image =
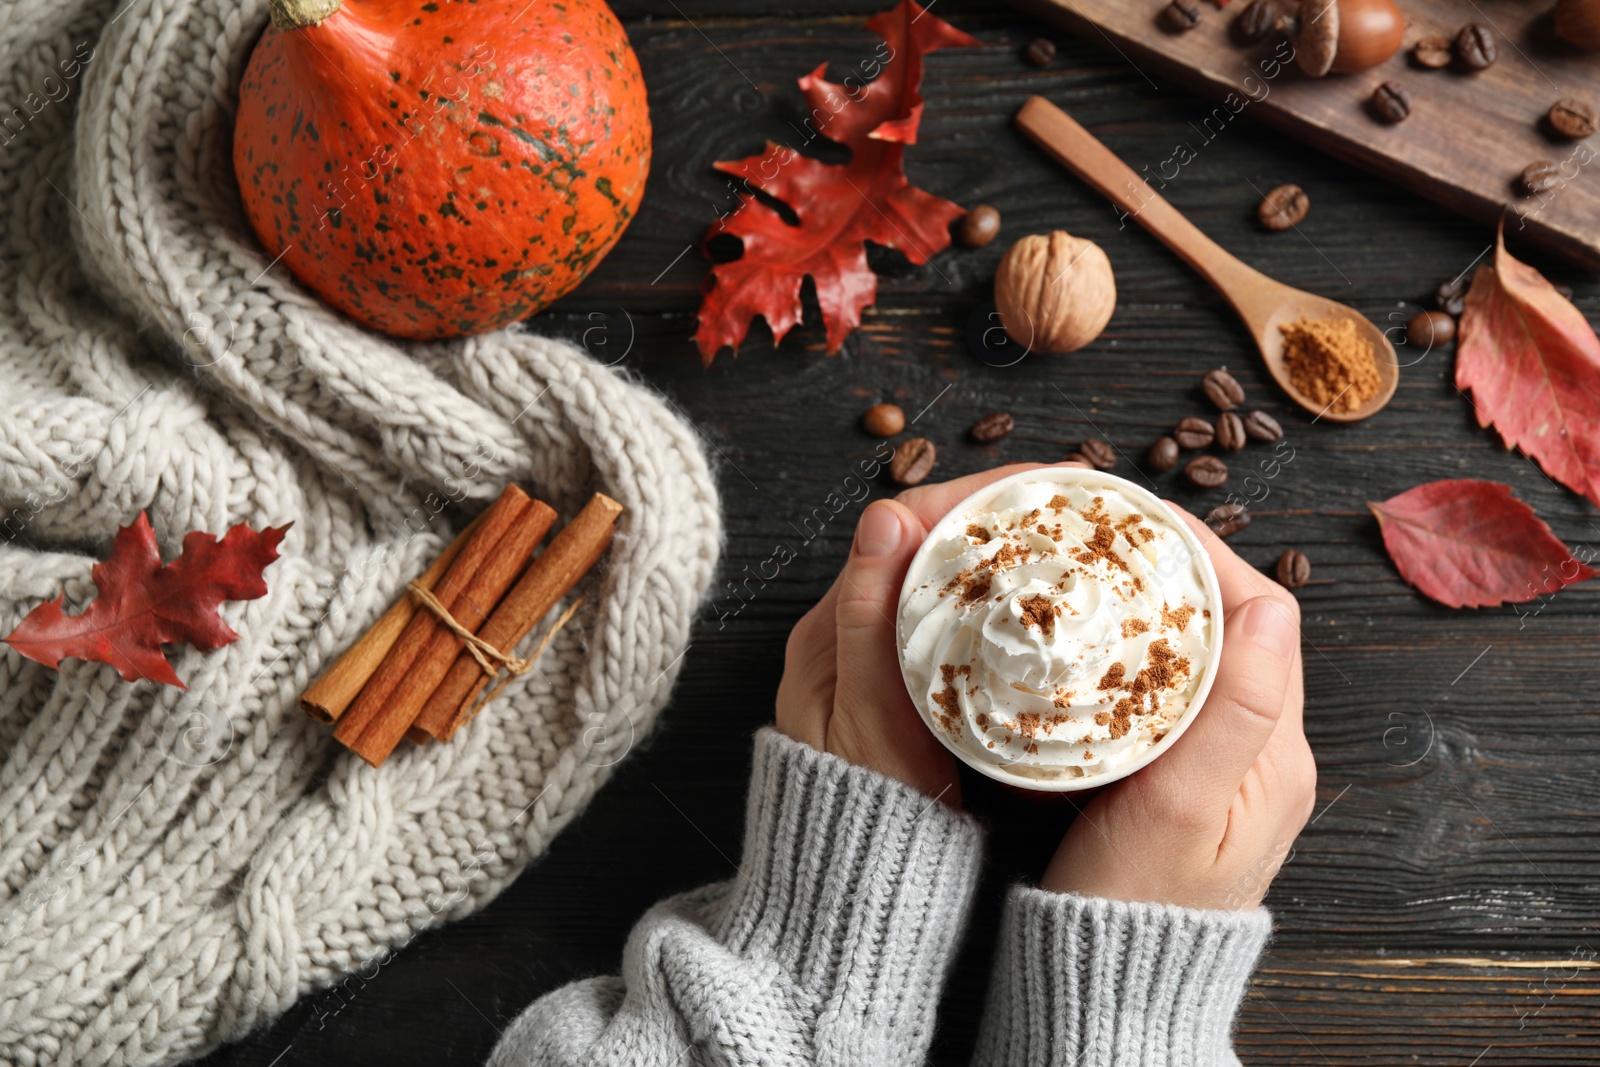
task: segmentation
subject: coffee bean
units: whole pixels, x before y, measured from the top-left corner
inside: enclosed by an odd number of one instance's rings
[[[1242,449],[1247,441],[1246,432],[1242,418],[1235,411],[1226,411],[1219,416],[1215,429],[1216,444],[1226,451],[1237,451]]]
[[[1171,436],[1163,436],[1150,446],[1146,454],[1146,466],[1151,472],[1159,474],[1171,470],[1177,463],[1180,456],[1180,446]]]
[[[1095,469],[1093,463],[1085,456],[1079,452],[1073,452],[1063,459],[1058,465],[1062,466],[1086,469]]]
[[[1097,469],[1110,471],[1116,467],[1118,459],[1117,454],[1113,447],[1103,440],[1096,438],[1092,438],[1084,441],[1079,447],[1079,452],[1087,458]]]
[[[1303,552],[1293,549],[1288,549],[1279,558],[1276,565],[1276,573],[1279,583],[1288,589],[1294,590],[1303,587],[1309,581],[1311,569],[1310,562]]]
[[[1302,188],[1293,184],[1283,184],[1269,191],[1258,206],[1258,217],[1263,226],[1270,230],[1281,231],[1296,225],[1305,218],[1309,209],[1309,197]]]
[[[992,242],[999,232],[1002,217],[996,208],[986,204],[980,204],[968,211],[963,218],[958,228],[958,238],[963,245],[970,248],[982,247]]]
[[[1171,435],[1183,449],[1198,449],[1206,447],[1211,444],[1215,436],[1215,431],[1212,423],[1205,419],[1197,417],[1188,417],[1181,420],[1174,429]]]
[[[1522,190],[1528,195],[1535,195],[1552,190],[1562,183],[1560,168],[1554,163],[1547,160],[1537,160],[1527,166],[1519,178]]]
[[[1440,284],[1436,291],[1436,304],[1439,309],[1452,316],[1460,316],[1464,309],[1464,298],[1468,283],[1467,275],[1463,274]]]
[[[1252,440],[1269,443],[1281,440],[1284,434],[1281,426],[1276,419],[1263,411],[1255,410],[1245,415],[1243,421],[1246,434]]]
[[[1492,65],[1497,60],[1498,48],[1496,35],[1489,27],[1476,23],[1469,23],[1460,30],[1454,40],[1454,51],[1457,59],[1467,70],[1480,71]]]
[[[1173,0],[1160,13],[1159,19],[1163,27],[1170,32],[1177,33],[1188,31],[1198,24],[1202,13],[1199,6],[1191,0]]]
[[[1057,52],[1056,47],[1052,41],[1043,37],[1035,39],[1028,44],[1024,52],[1024,56],[1028,63],[1036,67],[1047,67],[1054,59]]]
[[[1243,503],[1225,503],[1210,510],[1205,517],[1204,521],[1219,537],[1226,538],[1250,525],[1251,517]]]
[[[996,411],[985,415],[978,419],[970,429],[969,433],[973,441],[980,443],[990,443],[1004,438],[1014,430],[1015,423],[1012,415],[1002,411]]]
[[[1381,121],[1392,124],[1404,120],[1412,111],[1412,96],[1405,87],[1394,81],[1386,81],[1375,89],[1370,100],[1372,112]]]
[[[880,403],[869,408],[862,416],[862,427],[867,433],[881,437],[892,437],[904,429],[906,422],[903,410],[896,405],[888,403]]]
[[[1247,44],[1256,43],[1264,39],[1281,25],[1282,18],[1273,0],[1253,0],[1232,23],[1235,35],[1240,42]]]
[[[1449,65],[1452,60],[1452,45],[1450,40],[1441,36],[1428,36],[1418,40],[1411,50],[1411,57],[1416,64],[1427,69],[1440,69]]]
[[[1422,311],[1407,322],[1405,333],[1407,343],[1425,349],[1430,349],[1434,346],[1447,344],[1454,340],[1456,333],[1456,324],[1453,317],[1441,311]]]
[[[928,440],[921,437],[914,437],[906,440],[896,447],[890,463],[890,477],[899,484],[908,487],[918,485],[927,478],[936,461],[936,447]]]
[[[1243,403],[1245,396],[1243,388],[1228,371],[1219,368],[1206,373],[1202,382],[1202,390],[1213,405],[1221,411],[1230,411]]]
[[[1217,488],[1225,484],[1228,478],[1228,466],[1219,458],[1206,453],[1190,460],[1184,469],[1184,476],[1192,484],[1201,488]]]
[[[1551,129],[1562,137],[1574,140],[1590,137],[1600,129],[1600,117],[1593,106],[1584,101],[1573,98],[1565,98],[1553,104],[1547,116]]]

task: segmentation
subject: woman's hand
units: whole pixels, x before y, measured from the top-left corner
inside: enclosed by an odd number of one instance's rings
[[[874,501],[862,514],[848,561],[829,592],[796,624],[787,644],[785,669],[777,696],[777,727],[788,736],[899,780],[958,808],[960,791],[954,758],[921,720],[901,678],[895,624],[900,588],[912,557],[929,530],[952,507],[984,485],[1039,464],[1005,467],[939,484],[910,489],[896,499]]]
[[[1160,902],[1195,908],[1234,909],[1258,905],[1315,805],[1316,766],[1302,729],[1303,689],[1300,659],[1300,615],[1295,597],[1243,561],[1202,523],[1185,516],[1208,550],[1219,580],[1225,614],[1224,649],[1213,687],[1193,723],[1169,751],[1135,774],[1106,788],[1085,805],[1054,856],[1040,885],[1048,890],[1129,901]]]

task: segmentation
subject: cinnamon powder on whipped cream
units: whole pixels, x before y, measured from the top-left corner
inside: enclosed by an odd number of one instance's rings
[[[1053,632],[1055,620],[1060,613],[1060,605],[1054,604],[1044,595],[1035,595],[1018,601],[1021,611],[1021,620],[1026,625],[1039,627],[1044,634],[1048,636]]]
[[[901,602],[898,622],[907,687],[937,735],[975,766],[995,768],[997,777],[1046,779],[1093,777],[1138,758],[1183,718],[1193,701],[1214,637],[1206,580],[1189,541],[1148,495],[1129,496],[1110,475],[1102,485],[1043,472],[1004,480],[989,497],[969,500],[940,522],[914,562]]]

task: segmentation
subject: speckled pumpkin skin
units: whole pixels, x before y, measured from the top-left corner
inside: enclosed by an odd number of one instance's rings
[[[650,128],[644,83],[635,55],[611,10],[597,0],[348,0],[317,26],[282,31],[269,26],[255,48],[241,83],[233,158],[246,215],[265,250],[332,306],[368,327],[403,338],[438,339],[487,331],[532,314],[577,285],[612,247],[638,208],[650,163]]]

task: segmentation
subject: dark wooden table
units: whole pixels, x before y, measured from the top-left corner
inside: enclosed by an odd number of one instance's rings
[[[666,393],[703,431],[725,495],[728,579],[790,544],[798,556],[743,606],[725,588],[701,618],[672,704],[586,812],[520,880],[474,918],[418,938],[370,980],[306,999],[271,1029],[207,1059],[211,1066],[480,1063],[507,1022],[533,998],[578,976],[615,972],[630,924],[661,895],[732,875],[740,844],[750,731],[769,720],[787,631],[838,571],[863,502],[852,503],[809,542],[795,531],[875,446],[855,425],[868,403],[893,398],[941,448],[937,475],[954,476],[1013,460],[1056,460],[1086,435],[1104,436],[1132,457],[1181,416],[1205,410],[1193,391],[1201,371],[1225,364],[1285,427],[1294,455],[1233,545],[1264,569],[1291,545],[1312,557],[1317,582],[1303,590],[1308,731],[1320,765],[1319,810],[1268,897],[1279,929],[1239,1019],[1237,1049],[1246,1064],[1595,1064],[1600,1050],[1600,721],[1595,698],[1600,585],[1580,586],[1521,608],[1450,612],[1400,583],[1364,503],[1437,478],[1472,476],[1509,482],[1571,546],[1600,546],[1596,511],[1480,430],[1452,384],[1453,354],[1434,351],[1407,368],[1392,406],[1365,425],[1313,425],[1269,385],[1232,313],[1192,272],[1013,131],[1009,117],[1030,93],[1062,104],[1136,167],[1166,160],[1181,141],[1199,149],[1167,195],[1219,242],[1283,281],[1349,302],[1380,323],[1401,323],[1489,247],[1492,232],[1251,123],[1247,113],[1207,144],[1195,128],[1211,106],[1104,49],[977,0],[945,0],[934,9],[985,42],[930,57],[921,143],[908,152],[912,181],[964,204],[994,203],[1004,215],[1003,239],[983,251],[948,250],[922,269],[879,250],[880,299],[838,357],[825,357],[815,310],[777,351],[759,324],[742,353],[703,370],[690,338],[705,263],[695,245],[732,194],[711,162],[745,156],[803,120],[794,79],[826,59],[841,71],[872,54],[876,41],[861,25],[881,0],[836,0],[827,16],[795,0],[634,0],[618,6],[645,67],[656,131],[655,163],[643,209],[615,252],[585,285],[534,324],[614,355],[636,334],[620,365]],[[1105,336],[1078,354],[992,368],[969,354],[963,337],[1009,238],[1058,227],[1098,241],[1114,263],[1121,299]],[[1000,894],[1009,882],[1038,875],[1068,816],[1012,803],[972,781],[968,799],[995,821],[981,904],[941,1012],[934,1062],[964,1064],[975,1036]],[[1268,234],[1252,221],[1259,191],[1289,180],[1307,187],[1314,207],[1298,233]],[[1548,257],[1516,249],[1576,294],[1591,320],[1600,319],[1600,280]],[[995,408],[1015,412],[1018,431],[995,446],[964,443],[972,419]],[[1039,33],[1056,38],[1061,55],[1047,70],[1025,65],[1019,51]],[[1195,509],[1215,501],[1166,476],[1160,488]]]

